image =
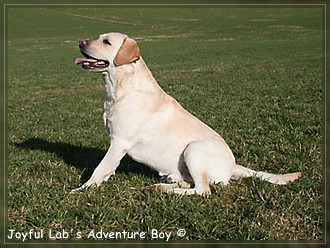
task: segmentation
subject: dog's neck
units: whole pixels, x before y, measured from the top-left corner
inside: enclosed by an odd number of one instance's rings
[[[112,73],[109,73],[107,72],[103,74],[103,76],[105,87],[105,101],[111,103],[116,99],[116,89],[117,81],[114,77],[113,79]]]
[[[141,94],[152,91],[155,94],[163,92],[163,91],[158,84],[142,58],[142,56],[139,60],[133,63],[112,68],[108,72],[103,73],[105,85],[106,96],[106,101],[113,102],[120,98],[122,92],[125,91],[124,95],[128,95],[128,91],[135,92],[140,92]],[[142,74],[136,72],[144,72]]]

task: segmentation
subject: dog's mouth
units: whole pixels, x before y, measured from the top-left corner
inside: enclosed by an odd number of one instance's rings
[[[86,57],[84,58],[76,58],[75,60],[75,64],[81,64],[83,69],[90,71],[102,71],[109,66],[109,61],[105,60],[98,59],[91,56],[81,51],[81,53]]]

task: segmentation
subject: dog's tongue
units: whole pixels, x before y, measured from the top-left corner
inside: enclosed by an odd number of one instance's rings
[[[74,62],[76,63],[74,64],[82,64],[83,62],[87,62],[94,63],[98,61],[95,59],[80,58],[76,58]]]

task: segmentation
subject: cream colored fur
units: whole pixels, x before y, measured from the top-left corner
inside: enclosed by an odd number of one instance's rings
[[[298,173],[279,175],[255,171],[236,164],[235,159],[230,149],[222,137],[208,126],[187,111],[173,98],[164,92],[157,83],[141,56],[136,42],[132,39],[123,34],[117,33],[102,34],[97,40],[80,40],[80,48],[84,55],[90,57],[90,62],[85,62],[85,69],[102,73],[104,78],[106,94],[104,106],[104,121],[111,140],[111,145],[103,159],[97,167],[89,180],[79,188],[72,191],[78,191],[93,185],[99,185],[113,175],[122,158],[127,154],[135,160],[144,164],[159,172],[159,176],[165,176],[175,183],[171,184],[157,184],[153,186],[154,189],[181,194],[211,194],[209,183],[219,183],[228,184],[231,179],[254,176],[275,184],[285,184],[298,178],[302,174]],[[109,62],[109,66],[98,68],[87,67],[94,64],[93,58]],[[83,64],[82,59],[75,62]]]

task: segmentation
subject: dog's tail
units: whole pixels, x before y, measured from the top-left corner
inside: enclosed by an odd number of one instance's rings
[[[237,179],[247,177],[255,177],[260,178],[260,179],[274,184],[283,185],[293,181],[297,179],[301,176],[301,172],[284,174],[274,174],[258,171],[256,171],[252,170],[240,165],[236,165],[231,179]]]

